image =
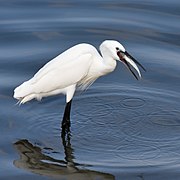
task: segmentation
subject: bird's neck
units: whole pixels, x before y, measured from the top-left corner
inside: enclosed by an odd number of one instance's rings
[[[114,71],[115,68],[117,63],[116,64],[116,60],[113,60],[112,57],[105,55],[102,54],[103,62],[104,70],[103,68],[103,73],[106,74],[111,72]]]

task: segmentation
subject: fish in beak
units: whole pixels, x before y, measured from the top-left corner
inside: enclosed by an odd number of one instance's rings
[[[140,78],[141,78],[141,74],[139,69],[138,66],[140,67],[145,71],[147,70],[135,59],[126,51],[125,52],[121,51],[118,51],[117,54],[119,58],[127,67],[137,80],[138,80],[138,78],[135,72],[133,71],[136,70],[139,77]],[[132,66],[133,68],[133,69],[131,68]]]

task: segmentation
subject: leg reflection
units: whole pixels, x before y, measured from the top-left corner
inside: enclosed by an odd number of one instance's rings
[[[61,136],[62,142],[64,149],[65,159],[67,163],[67,167],[70,171],[71,169],[71,172],[77,172],[78,170],[79,169],[75,166],[81,165],[79,164],[74,162],[75,157],[74,156],[73,154],[74,152],[73,148],[71,146],[71,135],[70,131],[69,133],[64,133],[62,130]]]
[[[70,131],[69,133],[66,133],[62,131],[61,136],[63,147],[64,147],[65,159],[67,163],[71,163],[74,164],[73,159],[74,159],[73,152],[74,151],[72,147],[71,146],[71,141],[70,143],[71,139],[71,135]]]

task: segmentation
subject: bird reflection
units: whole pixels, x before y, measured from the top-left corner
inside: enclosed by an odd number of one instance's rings
[[[27,140],[25,139],[17,141],[14,145],[20,156],[19,160],[14,160],[14,165],[19,168],[29,171],[33,173],[42,175],[57,178],[55,179],[78,180],[114,180],[114,176],[110,174],[89,170],[81,169],[77,166],[84,166],[81,164],[75,163],[73,159],[74,159],[73,151],[74,151],[71,144],[71,135],[69,134],[62,134],[63,135],[61,135],[63,147],[64,145],[65,160],[59,160],[44,154],[43,155],[42,149],[38,146],[34,145]]]

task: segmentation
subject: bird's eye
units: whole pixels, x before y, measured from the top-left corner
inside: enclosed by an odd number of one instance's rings
[[[119,49],[120,48],[116,47],[116,50],[119,51]]]

